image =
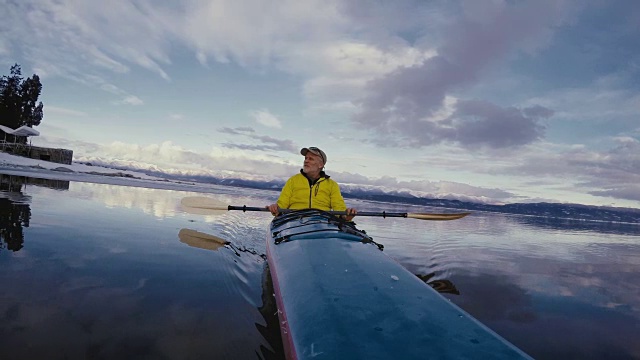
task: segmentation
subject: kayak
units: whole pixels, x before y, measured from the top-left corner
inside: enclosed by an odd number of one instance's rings
[[[273,283],[285,355],[287,359],[461,359],[469,358],[514,359],[532,359],[530,357],[451,302],[383,252],[382,247],[354,225],[321,210],[307,209],[279,215],[270,223],[267,238],[267,259]]]

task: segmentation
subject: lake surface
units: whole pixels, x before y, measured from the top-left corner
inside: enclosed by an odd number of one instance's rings
[[[3,175],[0,196],[0,320],[0,359],[126,359],[283,359],[275,305],[264,258],[266,230],[271,214],[232,212],[217,216],[203,216],[184,213],[178,204],[184,196],[206,195],[232,205],[262,206],[275,201],[277,192],[215,186],[209,186],[209,194],[76,182],[30,179]],[[408,219],[355,218],[357,225],[385,247],[384,252],[441,291],[443,295],[536,359],[640,359],[640,225],[561,220],[475,212],[461,221],[433,222]],[[178,236],[186,228],[226,239],[233,245],[215,249],[190,245]],[[438,209],[346,199],[348,204],[367,211],[443,211]]]

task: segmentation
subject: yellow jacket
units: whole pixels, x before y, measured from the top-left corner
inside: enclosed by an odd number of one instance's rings
[[[283,188],[277,203],[280,208],[299,209],[313,208],[327,211],[331,210],[342,211],[346,210],[346,206],[337,183],[322,172],[320,177],[312,186],[306,176],[301,173],[295,175],[288,179]]]

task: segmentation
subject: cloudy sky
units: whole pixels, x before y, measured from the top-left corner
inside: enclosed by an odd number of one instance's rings
[[[553,0],[468,1],[264,0],[176,0],[170,1],[0,0],[0,74],[7,75],[12,64],[21,64],[24,76],[39,75],[43,84],[44,118],[33,144],[73,149],[75,159],[130,164],[176,171],[268,179],[286,179],[301,167],[300,147],[319,146],[329,155],[326,170],[338,182],[409,190],[423,195],[480,200],[495,203],[546,201],[640,207],[640,1]]]

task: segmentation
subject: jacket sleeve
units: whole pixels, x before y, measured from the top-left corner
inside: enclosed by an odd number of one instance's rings
[[[277,203],[280,208],[289,208],[291,205],[291,201],[293,193],[293,177],[289,179],[288,179],[283,188],[278,199]]]
[[[346,205],[342,196],[340,190],[338,183],[334,181],[331,181],[332,185],[331,192],[331,208],[334,210],[339,211],[343,211],[347,209]]]

